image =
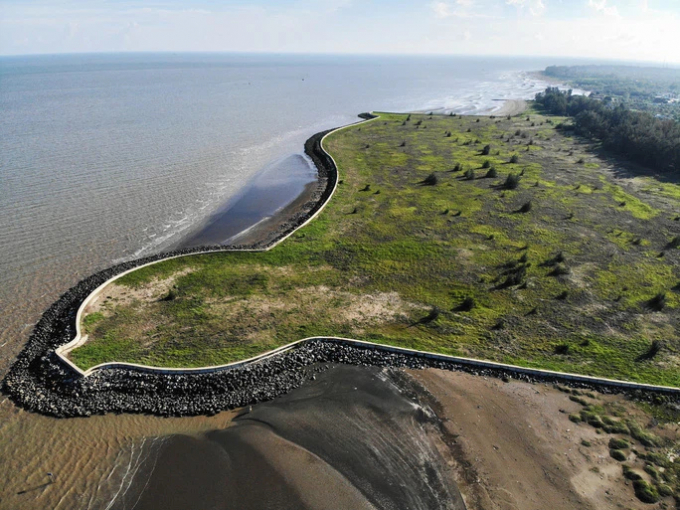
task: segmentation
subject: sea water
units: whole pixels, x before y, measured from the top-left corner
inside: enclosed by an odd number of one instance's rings
[[[562,63],[553,60],[489,58],[211,54],[113,54],[13,57],[0,57],[0,377],[4,374],[44,309],[75,282],[115,262],[151,254],[177,244],[245,187],[264,167],[273,176],[272,166],[281,163],[281,171],[300,176],[291,164],[309,165],[301,155],[304,141],[315,132],[353,122],[358,113],[372,110],[492,113],[502,105],[499,99],[530,98],[547,85],[527,72]],[[112,492],[120,491],[136,461],[139,444],[167,429],[167,422],[141,417],[126,419],[111,417],[60,422],[22,412],[5,399],[0,405],[0,484],[4,489],[0,506],[58,508],[90,507],[105,508]],[[61,482],[44,486],[47,471],[61,473]],[[196,421],[181,421],[192,431]]]

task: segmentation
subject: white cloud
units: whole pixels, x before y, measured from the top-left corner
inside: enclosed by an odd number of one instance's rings
[[[445,2],[434,2],[431,6],[437,17],[441,18],[445,18],[451,16],[450,5]]]
[[[456,0],[453,2],[448,2],[440,1],[430,4],[437,18],[488,18],[489,15],[478,11],[476,7],[482,7],[477,5],[476,0]]]
[[[520,11],[524,11],[529,12],[533,16],[541,16],[546,10],[546,6],[543,0],[506,0],[506,4],[508,5],[517,7]]]
[[[616,17],[620,17],[618,9],[616,6],[608,6],[607,3],[608,0],[589,0],[587,5],[596,11],[596,12],[601,13],[607,16]]]

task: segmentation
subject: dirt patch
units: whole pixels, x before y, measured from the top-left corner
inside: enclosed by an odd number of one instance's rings
[[[109,285],[97,296],[88,304],[84,311],[85,315],[93,313],[100,312],[106,316],[111,315],[113,306],[126,306],[131,304],[136,301],[147,302],[152,302],[157,301],[167,295],[173,285],[177,279],[194,271],[194,268],[185,268],[164,279],[155,279],[145,285],[135,288],[116,284],[115,282]]]
[[[459,485],[469,509],[501,510],[538,509],[564,510],[618,508],[641,509],[650,507],[635,498],[632,484],[623,477],[621,464],[610,457],[608,446],[610,435],[598,433],[596,429],[587,425],[578,425],[569,420],[569,414],[582,408],[567,395],[547,385],[502,381],[464,374],[429,369],[408,372],[420,382],[438,403],[436,412],[443,421],[444,432],[451,438],[450,445],[456,459]],[[618,402],[627,407],[634,407],[620,397],[598,395],[598,401]]]

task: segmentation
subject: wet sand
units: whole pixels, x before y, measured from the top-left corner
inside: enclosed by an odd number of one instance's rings
[[[227,203],[202,225],[198,226],[194,232],[175,246],[176,249],[202,246],[261,243],[274,234],[285,219],[291,217],[302,205],[310,200],[312,192],[317,189],[317,172],[310,160],[299,154],[293,154],[269,166],[259,173],[242,193]]]
[[[230,427],[195,438],[176,436],[164,444],[157,457],[149,460],[129,494],[139,502],[133,506],[122,500],[117,508],[154,509],[214,508],[235,509],[438,509],[465,509],[456,485],[439,425],[431,409],[421,404],[410,379],[397,370],[384,370],[340,365],[320,374],[316,380],[274,401],[257,405],[234,420]]]

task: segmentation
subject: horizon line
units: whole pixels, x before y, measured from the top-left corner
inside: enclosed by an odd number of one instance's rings
[[[52,53],[0,53],[0,58],[43,57],[102,55],[249,55],[291,56],[364,57],[419,57],[430,58],[437,57],[444,58],[448,57],[473,58],[524,59],[560,59],[615,63],[613,62],[659,65],[663,67],[680,67],[680,61],[630,60],[612,57],[594,57],[567,55],[523,54],[469,53],[407,53],[373,52],[358,53],[352,52],[320,52],[253,50],[249,51],[243,50],[113,50],[109,51],[56,52]]]

